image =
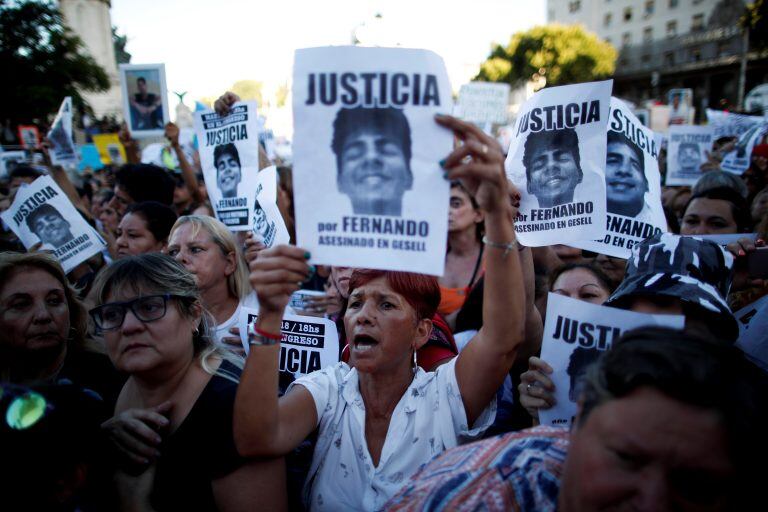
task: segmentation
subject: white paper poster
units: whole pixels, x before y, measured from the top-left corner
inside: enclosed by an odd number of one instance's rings
[[[279,360],[279,371],[292,373],[295,378],[335,364],[339,361],[339,338],[336,326],[332,321],[322,318],[285,314],[282,321],[281,334],[282,335]],[[258,316],[258,311],[250,308],[241,308],[238,324],[241,335],[241,341],[247,355],[250,347],[247,341],[247,334],[252,327]]]
[[[443,274],[447,233],[449,188],[439,164],[453,149],[453,134],[434,122],[435,113],[451,113],[451,90],[443,60],[431,51],[404,49],[349,47],[324,47],[298,50],[295,57],[293,86],[294,142],[294,194],[298,245],[310,251],[313,263],[319,264],[407,271],[436,275]]]
[[[742,134],[739,138],[734,149],[730,152],[724,155],[721,165],[721,170],[737,174],[742,174],[749,167],[754,146],[762,141],[763,137],[768,134],[768,123],[754,125]]]
[[[505,83],[471,82],[460,87],[458,103],[460,116],[464,120],[480,124],[506,124],[508,120],[508,113],[510,89],[510,85]]]
[[[768,372],[768,294],[738,311],[734,315],[738,321],[739,329],[739,337],[736,344],[753,362]]]
[[[267,247],[290,243],[290,237],[282,216],[277,205],[277,172],[275,166],[271,166],[259,171],[255,191],[253,230],[254,236]]]
[[[120,64],[119,69],[120,79],[123,98],[123,115],[133,137],[141,137],[164,136],[164,126],[170,121],[166,80],[164,64]]]
[[[85,220],[50,176],[42,176],[29,185],[19,188],[13,203],[9,209],[2,213],[2,219],[20,239],[24,247],[28,249],[38,243],[42,243],[40,250],[49,251],[57,258],[67,273],[80,263],[103,250],[106,246],[104,240]]]
[[[507,176],[521,192],[521,203],[515,225],[518,240],[524,245],[534,247],[598,238],[603,232],[606,207],[605,176],[605,132],[608,118],[612,80],[542,89],[531,98],[520,108],[513,138],[505,164]]]
[[[314,297],[321,297],[326,295],[326,293],[322,291],[301,289],[292,294],[288,306],[297,311],[307,311],[311,306],[310,299]]]
[[[0,152],[0,178],[5,178],[19,165],[25,162],[26,158],[26,153],[23,151],[7,151],[5,152]]]
[[[605,159],[605,180],[607,199],[607,214],[602,223],[603,228],[601,234],[593,240],[583,240],[568,245],[620,258],[628,258],[633,246],[655,233],[668,231],[661,201],[660,174],[658,168],[658,148],[653,131],[641,125],[624,102],[612,97],[610,119],[608,126]]]
[[[715,140],[720,137],[733,136],[737,137],[750,130],[752,127],[766,123],[766,119],[760,116],[754,116],[739,114],[723,111],[708,109],[706,110],[708,125],[713,127]]]
[[[711,152],[714,139],[714,129],[710,126],[680,125],[670,126],[668,136],[669,140],[668,147],[666,186],[692,185],[702,176],[701,165],[707,162],[707,154]]]
[[[71,97],[65,97],[55,118],[51,128],[47,135],[49,141],[51,146],[49,152],[52,164],[62,166],[77,164],[78,160],[73,137],[72,122],[72,101]]]
[[[670,107],[669,125],[692,124],[694,115],[693,102],[693,93],[692,89],[671,89],[668,93],[668,103]]]
[[[665,315],[640,313],[598,305],[549,292],[541,353],[541,358],[549,364],[554,371],[551,377],[555,386],[555,394],[556,406],[538,411],[541,425],[570,426],[577,411],[578,398],[583,388],[583,378],[589,366],[621,336],[624,331],[646,326],[659,326],[680,329],[684,328],[684,315]]]
[[[217,218],[232,231],[246,231],[252,229],[259,169],[258,150],[258,131],[256,101],[237,102],[232,106],[228,115],[220,116],[212,110],[194,112],[195,128],[199,143],[199,151],[206,187]]]

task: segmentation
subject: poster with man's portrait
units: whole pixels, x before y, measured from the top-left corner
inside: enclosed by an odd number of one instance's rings
[[[277,171],[274,165],[259,171],[257,183],[255,190],[255,199],[252,231],[256,240],[261,242],[267,247],[290,243],[290,236],[277,204]]]
[[[655,326],[684,329],[684,316],[639,313],[595,304],[549,292],[541,353],[541,358],[551,366],[554,371],[550,376],[555,386],[556,405],[549,409],[539,410],[540,425],[570,426],[576,414],[580,395],[583,390],[588,369],[625,331],[646,326]]]
[[[221,116],[211,110],[203,110],[194,113],[195,129],[199,143],[199,152],[206,188],[217,218],[232,231],[249,231],[253,226],[255,195],[258,179],[259,167],[258,148],[259,150],[256,101],[237,102],[232,106],[228,115]]]
[[[738,137],[755,126],[766,123],[766,119],[761,116],[755,116],[739,114],[730,112],[711,109],[707,109],[706,112],[708,126],[714,127],[714,136],[715,140],[721,137]]]
[[[107,245],[96,230],[89,225],[50,176],[41,176],[29,185],[19,189],[10,208],[1,214],[3,220],[19,238],[26,249],[40,243],[40,251],[49,251],[62,265],[64,271],[68,272],[82,262],[103,250]]]
[[[518,217],[514,220],[518,239],[523,245],[537,247],[599,237],[604,228],[605,208],[605,133],[609,110],[612,80],[542,89],[531,98],[520,109],[505,164],[507,176],[520,191],[522,197]]]
[[[40,135],[37,126],[31,125],[19,125],[18,128],[19,139],[23,148],[30,151],[35,150],[40,148]]]
[[[694,115],[693,100],[693,93],[692,89],[672,89],[668,91],[668,105],[670,106],[668,125],[692,124]]]
[[[0,178],[5,178],[19,165],[23,164],[26,159],[26,155],[25,151],[5,151],[0,153]]]
[[[768,134],[768,121],[763,123],[754,125],[740,135],[732,151],[725,154],[721,163],[721,170],[741,175],[749,168],[751,162],[752,152],[755,145],[759,144]]]
[[[701,165],[707,162],[708,154],[712,149],[712,144],[714,140],[714,129],[710,126],[682,125],[672,125],[668,133],[667,171],[665,183],[668,186],[693,185],[702,176]]]
[[[78,161],[73,135],[73,130],[72,101],[71,97],[65,97],[62,103],[47,135],[50,144],[50,148],[49,152],[52,164],[61,166],[76,165]]]
[[[101,162],[106,165],[108,164],[121,165],[127,162],[127,158],[124,147],[120,141],[117,133],[110,133],[106,134],[97,134],[92,136],[93,141],[98,151]]]
[[[295,56],[293,87],[294,137],[294,194],[298,245],[312,253],[312,263],[418,272],[442,276],[446,248],[449,187],[439,164],[452,150],[453,134],[435,123],[434,114],[451,112],[451,90],[444,63],[438,55],[426,50],[349,47],[326,47],[298,50]]]
[[[170,121],[165,72],[164,64],[145,64],[141,65],[121,64],[119,68],[123,99],[124,116],[133,137],[164,136],[164,126]]]
[[[628,258],[633,246],[653,234],[667,231],[666,219],[661,202],[661,181],[658,165],[658,155],[659,149],[654,132],[642,125],[624,102],[612,97],[610,117],[607,128],[605,163],[605,185],[607,205],[606,216],[599,222],[602,227],[600,234],[592,240],[583,240],[568,244],[576,247],[620,258]]]

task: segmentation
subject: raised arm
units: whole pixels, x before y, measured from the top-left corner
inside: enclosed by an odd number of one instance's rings
[[[243,456],[273,456],[284,455],[301,443],[317,425],[318,419],[314,400],[308,390],[298,385],[287,394],[278,400],[278,363],[280,343],[271,345],[252,346],[239,384],[235,402],[233,425],[235,442],[238,450]],[[284,310],[291,295],[310,274],[310,268],[306,261],[308,254],[303,250],[294,246],[282,245],[261,251],[257,258],[249,262],[251,270],[250,281],[259,298],[259,314],[256,326],[260,331],[279,337]]]
[[[463,185],[474,197],[485,215],[486,273],[483,297],[483,326],[476,336],[460,354],[456,364],[457,379],[469,424],[474,423],[498,390],[513,363],[524,336],[526,309],[525,292],[512,217],[513,211],[509,201],[507,180],[504,171],[504,156],[498,143],[475,126],[448,116],[438,116],[438,122],[453,131],[463,144],[451,153],[443,163],[448,179],[460,179]]]
[[[199,189],[195,171],[186,156],[180,144],[179,139],[180,130],[176,124],[172,123],[167,123],[165,127],[165,135],[177,157],[185,185],[195,203],[201,203],[204,199]]]

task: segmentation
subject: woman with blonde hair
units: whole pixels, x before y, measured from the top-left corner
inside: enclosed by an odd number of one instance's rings
[[[169,236],[167,254],[183,265],[193,276],[200,290],[203,305],[212,315],[216,323],[215,338],[219,342],[229,335],[230,329],[236,326],[241,306],[258,308],[258,301],[255,294],[252,290],[248,278],[249,274],[248,267],[241,250],[235,238],[224,224],[212,217],[191,215],[180,217],[174,225]]]
[[[86,338],[87,326],[86,311],[67,279],[62,267],[56,259],[46,253],[16,253],[0,252],[0,381],[31,385],[67,379],[78,385],[98,392],[107,403],[113,403],[123,381],[96,344]]]
[[[218,346],[213,339],[212,322],[202,303],[195,277],[178,262],[166,255],[145,254],[118,260],[98,276],[93,288],[98,306],[90,311],[95,325],[102,333],[109,356],[115,367],[129,376],[117,400],[114,418],[104,425],[117,448],[124,456],[115,477],[120,510],[246,510],[256,503],[271,511],[285,508],[284,467],[282,459],[254,461],[241,457],[235,448],[232,425],[234,400],[243,360]]]

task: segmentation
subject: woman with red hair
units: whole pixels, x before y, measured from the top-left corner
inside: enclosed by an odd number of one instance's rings
[[[440,300],[439,286],[435,277],[389,271],[357,270],[352,274],[343,322],[350,349],[349,365],[342,362],[297,379],[279,400],[277,382],[281,319],[291,294],[310,273],[309,254],[297,247],[280,246],[262,251],[251,265],[251,282],[259,297],[260,312],[251,341],[252,345],[237,393],[233,425],[236,444],[242,456],[275,456],[287,454],[319,427],[318,438],[304,492],[305,503],[313,510],[378,510],[425,463],[442,451],[480,435],[492,422],[495,414],[495,395],[514,361],[524,334],[525,296],[501,149],[497,142],[472,125],[448,116],[438,116],[436,120],[465,142],[442,162],[448,180],[459,180],[475,198],[484,215],[486,254],[482,328],[457,357],[429,373],[414,365],[414,354],[429,339],[433,317]]]

